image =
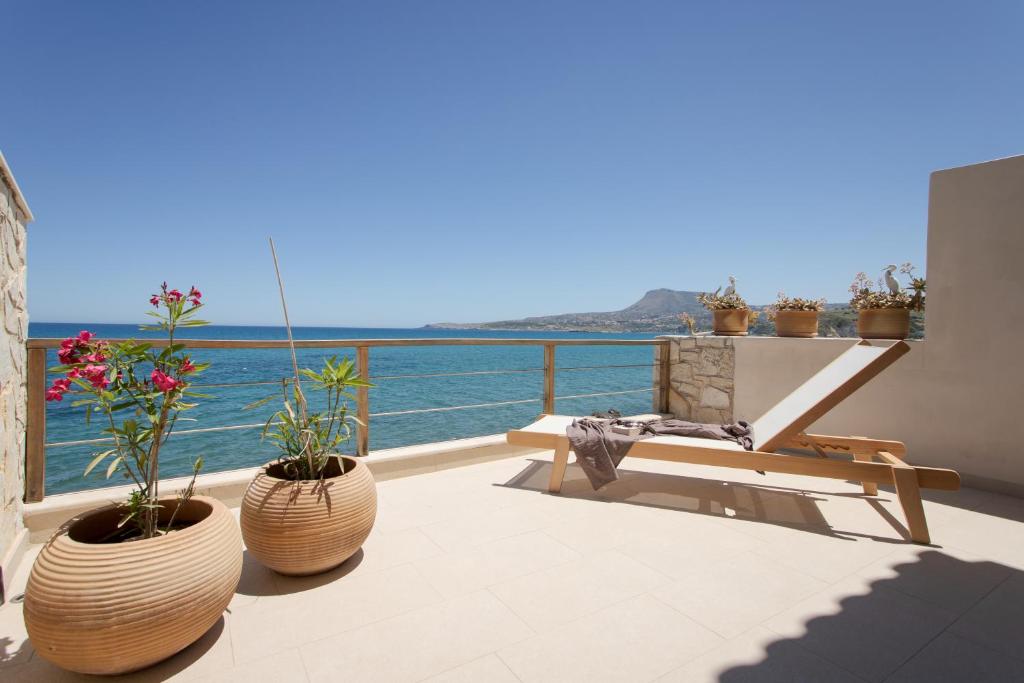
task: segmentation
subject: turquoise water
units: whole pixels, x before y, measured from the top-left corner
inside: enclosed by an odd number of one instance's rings
[[[377,386],[370,390],[370,413],[532,399],[531,403],[420,414],[371,417],[370,450],[499,433],[529,423],[541,411],[543,350],[540,346],[434,346],[370,349],[370,372]],[[581,415],[614,407],[626,414],[651,410],[653,347],[578,346],[557,348],[556,396],[643,389],[642,393],[556,401],[557,412]],[[193,457],[202,454],[206,473],[255,466],[276,456],[274,449],[259,439],[259,429],[173,435],[161,452],[161,477],[188,474]],[[292,373],[287,349],[197,349],[192,356],[213,365],[202,376],[202,384],[223,384],[280,380]],[[218,386],[201,390],[213,396],[187,415],[196,421],[179,423],[178,430],[263,422],[281,404],[275,401],[257,410],[243,411],[244,405],[281,390],[271,386]],[[654,338],[643,334],[607,334],[300,327],[293,330],[297,339],[437,338],[463,337],[571,339]],[[99,445],[47,447],[46,492],[52,494],[125,483],[121,478],[108,480],[98,471],[83,479],[84,468]],[[83,409],[71,407],[70,396],[60,403],[47,403],[47,443],[102,437],[98,421],[86,425]],[[67,337],[85,328],[104,338],[159,336],[141,332],[133,325],[31,323],[30,337]],[[208,326],[194,331],[193,337],[207,339],[285,339],[283,327]],[[335,354],[354,356],[354,349],[299,349],[299,366],[317,368],[325,358]],[[395,379],[385,377],[494,370],[527,370],[511,374]],[[571,370],[575,366],[642,365],[638,367]],[[49,365],[57,365],[55,351],[49,352]]]

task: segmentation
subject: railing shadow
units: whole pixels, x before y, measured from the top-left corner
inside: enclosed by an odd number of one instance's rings
[[[1024,595],[1024,572],[990,561],[969,562],[934,549],[926,549],[914,560],[891,565],[895,576],[871,581],[866,594],[838,598],[835,613],[812,617],[802,624],[803,635],[766,640],[760,660],[737,665],[722,660],[712,678],[725,683],[810,680],[929,681],[1024,681],[1024,661],[1019,648],[1024,639],[1020,596]],[[784,630],[801,629],[786,618],[779,627]],[[820,611],[833,611],[833,604],[814,605]]]
[[[595,492],[580,468],[573,463],[568,466],[559,497],[633,505],[715,517],[736,519],[791,528],[812,533],[849,540],[864,538],[885,543],[902,543],[897,539],[838,529],[829,524],[817,505],[826,499],[815,494],[834,496],[838,494],[769,485],[758,485],[618,468],[620,479]],[[500,486],[540,492],[546,495],[551,468],[551,461],[531,460],[524,470]],[[902,523],[881,506],[875,499],[856,494],[839,494],[845,497],[862,498],[889,523],[905,542],[910,543],[909,533]]]

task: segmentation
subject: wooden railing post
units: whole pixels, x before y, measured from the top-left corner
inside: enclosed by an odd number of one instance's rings
[[[45,494],[45,475],[46,407],[45,401],[47,352],[45,348],[28,348],[27,353],[27,405],[25,459],[25,487],[24,498],[25,502],[40,502]]]
[[[665,414],[670,413],[670,394],[671,372],[671,342],[667,339],[661,341],[657,348],[659,361],[658,398],[658,412]]]
[[[368,455],[369,449],[369,391],[367,387],[360,387],[357,391],[357,417],[360,422],[357,426],[356,454],[360,456]],[[361,379],[369,381],[369,346],[357,346],[357,368]]]
[[[543,414],[555,414],[555,355],[556,345],[552,343],[547,343],[544,347],[544,375],[543,398]]]

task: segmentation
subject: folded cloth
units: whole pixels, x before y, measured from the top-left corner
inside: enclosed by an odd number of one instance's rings
[[[617,467],[634,443],[640,439],[661,435],[674,435],[732,441],[741,445],[747,450],[752,450],[753,430],[749,424],[742,421],[731,424],[703,424],[674,419],[656,420],[644,422],[639,436],[618,433],[611,428],[615,425],[629,421],[588,418],[580,418],[573,421],[565,430],[572,449],[576,453],[577,463],[583,470],[595,490],[619,478]]]
[[[653,436],[668,435],[683,436],[732,441],[741,445],[746,450],[752,450],[753,444],[753,433],[752,426],[743,420],[730,424],[711,424],[697,423],[676,419],[664,419],[649,422],[644,424],[642,432]]]

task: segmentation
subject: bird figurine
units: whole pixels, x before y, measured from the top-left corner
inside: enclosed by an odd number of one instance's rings
[[[891,294],[894,295],[899,294],[901,290],[900,284],[892,274],[897,270],[897,265],[891,264],[886,267],[884,274],[885,282],[889,289]]]
[[[727,297],[735,294],[735,287],[736,281],[734,277],[730,275],[728,278],[730,284],[725,290],[722,297]]]

